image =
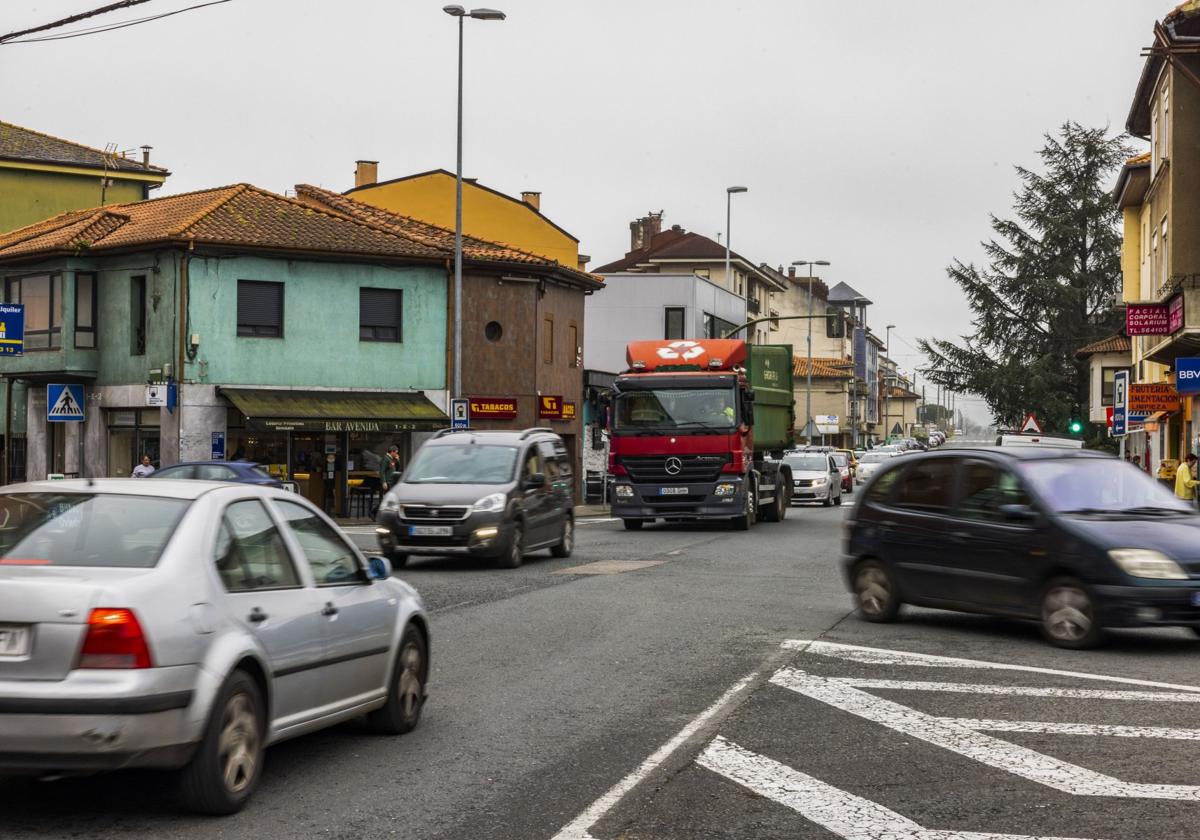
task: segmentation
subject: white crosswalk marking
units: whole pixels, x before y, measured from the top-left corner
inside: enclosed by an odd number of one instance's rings
[[[1054,697],[1078,699],[1121,700],[1147,702],[1200,703],[1200,694],[1119,690],[1112,691],[1087,689],[1017,686],[990,684],[960,683],[863,678],[833,678],[838,682],[857,688],[920,691],[1038,697]]]
[[[1200,740],[1200,729],[1182,729],[1162,727],[1052,722],[1028,721],[1017,721],[959,718],[940,718],[977,731],[1121,737],[1181,740]]]
[[[930,830],[875,802],[856,796],[717,736],[696,760],[697,764],[741,785],[757,794],[790,808],[808,820],[846,840],[1065,840],[1065,838],[1034,838],[1022,835]]]

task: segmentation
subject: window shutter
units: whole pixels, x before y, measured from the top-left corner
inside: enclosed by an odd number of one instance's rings
[[[282,329],[283,284],[274,282],[250,281],[238,280],[238,326],[274,327]]]
[[[360,288],[360,327],[383,327],[399,329],[401,325],[402,313],[402,290]]]

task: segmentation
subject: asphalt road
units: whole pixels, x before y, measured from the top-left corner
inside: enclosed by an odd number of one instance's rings
[[[931,611],[912,611],[896,626],[868,625],[853,618],[836,569],[843,509],[795,508],[783,524],[760,523],[747,535],[716,526],[661,526],[626,533],[612,520],[581,523],[575,556],[564,561],[537,556],[511,572],[459,561],[419,560],[399,573],[420,589],[432,613],[433,663],[430,700],[419,730],[397,739],[374,736],[351,724],[269,749],[264,782],[245,812],[222,820],[179,815],[165,777],[141,771],[51,782],[0,780],[0,837],[290,838],[597,838],[821,838],[949,840],[955,832],[1139,840],[1200,837],[1200,731],[1191,728],[1200,688],[1200,643],[1180,631],[1129,631],[1101,651],[1073,653],[1048,648],[1026,624]]]

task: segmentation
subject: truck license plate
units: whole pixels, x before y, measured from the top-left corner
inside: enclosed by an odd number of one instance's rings
[[[27,655],[29,651],[30,634],[27,627],[18,625],[0,625],[0,656],[10,656],[14,657]]]
[[[452,526],[409,526],[408,530],[409,536],[452,536]]]
[[[660,495],[666,496],[669,495],[686,495],[689,489],[685,487],[664,487],[660,489]]]

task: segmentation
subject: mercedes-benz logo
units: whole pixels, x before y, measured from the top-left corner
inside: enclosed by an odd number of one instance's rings
[[[673,456],[668,458],[665,462],[664,468],[667,473],[672,476],[677,475],[682,471],[683,465],[680,458]]]

